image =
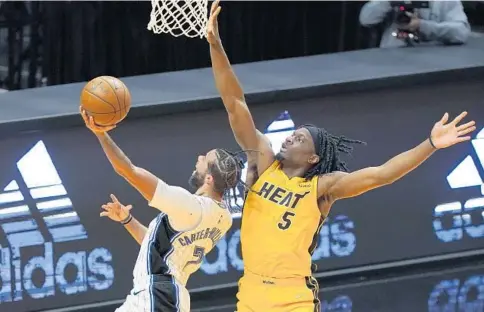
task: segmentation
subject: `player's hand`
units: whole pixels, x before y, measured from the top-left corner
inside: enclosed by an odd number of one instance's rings
[[[88,115],[87,112],[80,107],[80,112],[83,119],[86,125],[86,127],[96,134],[105,133],[115,128],[116,127],[115,125],[111,126],[100,126],[95,123],[93,117]]]
[[[132,209],[132,205],[129,205],[125,206],[119,202],[117,198],[112,194],[110,195],[112,202],[108,202],[107,204],[101,206],[104,211],[100,213],[101,218],[102,217],[108,217],[112,220],[118,222],[125,220],[130,214],[130,210]]]
[[[206,37],[208,42],[213,45],[220,43],[220,39],[218,27],[218,21],[217,19],[219,14],[221,10],[221,8],[219,4],[220,0],[215,0],[212,4],[210,12],[210,16],[207,25],[207,32]]]
[[[399,28],[404,30],[408,30],[409,31],[414,32],[418,30],[420,26],[420,20],[417,14],[413,14],[408,12],[406,12],[406,15],[411,18],[410,22],[408,24],[404,25],[399,25]]]
[[[441,120],[436,123],[433,128],[431,132],[431,139],[435,147],[439,149],[448,147],[461,142],[467,141],[471,139],[471,137],[467,135],[472,132],[476,129],[475,125],[475,121],[471,121],[461,125],[458,124],[464,119],[468,112],[463,112],[452,121],[448,123],[447,122],[449,118],[449,114],[445,113]]]

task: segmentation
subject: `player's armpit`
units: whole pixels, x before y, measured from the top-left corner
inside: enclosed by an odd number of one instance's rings
[[[203,207],[197,196],[192,194],[183,188],[169,185],[158,178],[156,189],[152,198],[149,202],[150,206],[158,209],[168,215],[170,224],[175,231],[187,231],[197,227],[202,218]]]
[[[318,196],[325,194],[333,201],[344,198],[354,197],[381,186],[391,183],[392,182],[384,177],[381,167],[369,167],[351,173],[339,172],[333,174],[328,177],[326,176],[322,176],[318,185]]]
[[[248,116],[244,116],[246,113],[229,114],[229,121],[237,142],[242,149],[247,151],[248,161],[256,164],[258,175],[261,175],[273,162],[275,158],[269,139],[263,134],[255,128],[250,112],[246,109]],[[242,107],[240,110],[244,110]]]

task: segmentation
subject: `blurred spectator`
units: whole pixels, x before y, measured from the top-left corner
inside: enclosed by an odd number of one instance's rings
[[[402,25],[395,22],[391,1],[372,1],[366,3],[360,12],[359,18],[361,25],[368,27],[373,27],[385,22],[384,31],[380,44],[380,48],[407,46],[406,41],[393,35],[401,30],[417,33],[420,41],[434,41],[446,44],[461,44],[465,43],[471,32],[467,17],[463,9],[461,1],[429,1],[429,8],[416,9],[407,25]]]

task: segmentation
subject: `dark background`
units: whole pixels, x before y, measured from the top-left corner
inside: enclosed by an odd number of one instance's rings
[[[128,76],[210,66],[205,40],[155,35],[145,29],[149,20],[150,2],[70,1],[16,1],[0,3],[0,26],[0,86],[10,90],[45,85],[54,85],[87,80],[99,75]],[[24,293],[24,301],[0,305],[2,311],[30,311],[124,298],[131,287],[132,271],[139,247],[119,224],[99,218],[100,207],[114,192],[125,204],[134,203],[134,215],[146,225],[157,213],[125,182],[113,172],[95,138],[86,129],[80,128],[32,132],[0,140],[0,188],[17,176],[15,164],[39,139],[44,141],[89,236],[87,240],[54,244],[55,261],[66,252],[90,251],[94,248],[105,247],[112,253],[115,272],[114,285],[107,291],[92,291],[72,296],[62,295],[57,288],[55,296],[30,301]],[[283,111],[288,110],[296,124],[311,122],[325,127],[332,132],[367,141],[368,147],[358,147],[349,162],[352,169],[381,164],[392,156],[417,144],[426,138],[433,124],[446,110],[454,115],[467,108],[482,129],[483,82],[460,82],[453,84],[356,93],[253,107],[258,128],[263,129]],[[444,180],[450,170],[472,151],[470,144],[463,144],[436,154],[420,168],[401,181],[357,198],[336,203],[326,225],[334,224],[334,218],[345,214],[353,223],[357,249],[349,256],[318,259],[319,273],[340,269],[482,248],[482,239],[471,239],[465,235],[462,240],[446,244],[437,239],[432,228],[434,206],[438,204],[481,196],[476,188],[452,191]],[[366,29],[358,24],[358,14],[364,2],[322,1],[240,1],[223,1],[219,28],[232,64],[362,49],[377,46],[380,28]],[[152,171],[171,184],[186,186],[197,156],[216,146],[237,149],[223,111],[191,113],[136,120],[129,117],[112,135],[135,163]],[[422,279],[355,289],[327,289],[323,299],[330,303],[326,311],[336,310],[335,297],[348,295],[357,310],[386,311],[426,311],[428,295],[440,278],[426,282]],[[208,276],[200,269],[189,282],[190,289],[236,282],[240,273],[228,263],[226,273]],[[472,26],[483,26],[482,2],[464,2]],[[22,267],[33,256],[43,255],[44,251],[38,246],[22,249]],[[230,240],[240,224],[237,220],[225,239]],[[447,278],[464,280],[470,275],[450,274]],[[0,244],[5,247],[6,236],[0,231]],[[211,261],[219,254],[216,249],[207,258]],[[337,237],[331,236],[331,243],[338,243]],[[395,310],[395,301],[402,310]],[[36,275],[37,283],[43,276]]]
[[[381,164],[394,155],[415,146],[428,137],[431,127],[447,110],[453,117],[465,108],[477,122],[478,129],[482,128],[484,90],[481,81],[466,81],[452,84],[363,92],[290,102],[254,106],[252,112],[259,128],[263,129],[284,110],[288,110],[296,125],[309,122],[322,126],[334,133],[366,141],[369,146],[356,148],[354,155],[349,161],[351,170]],[[448,174],[472,149],[470,144],[466,143],[438,152],[417,170],[394,184],[358,197],[336,203],[330,215],[329,223],[336,215],[345,215],[354,221],[354,231],[356,238],[356,249],[350,256],[325,258],[317,262],[320,271],[359,266],[482,248],[482,240],[465,237],[459,241],[445,244],[437,239],[432,228],[434,206],[449,201],[463,201],[480,195],[477,188],[455,192],[451,191],[445,179]],[[109,194],[114,192],[122,202],[134,204],[133,214],[146,225],[157,213],[121,178],[116,175],[104,155],[95,137],[85,128],[77,127],[58,131],[27,133],[1,141],[2,151],[0,155],[0,185],[5,186],[11,179],[15,162],[39,140],[43,140],[80,217],[89,234],[89,240],[80,245],[67,243],[55,248],[55,252],[86,250],[98,247],[106,247],[112,252],[115,271],[115,283],[109,290],[73,296],[58,295],[51,299],[35,300],[35,306],[39,309],[124,298],[131,286],[131,273],[138,250],[137,244],[119,224],[99,218],[100,205],[109,200]],[[208,111],[134,120],[129,118],[112,133],[114,139],[134,163],[151,171],[171,184],[187,187],[187,179],[193,170],[197,155],[216,147],[237,149],[223,110]],[[208,276],[201,271],[195,273],[188,284],[191,289],[236,281],[240,273],[228,265],[229,271],[215,276]],[[25,300],[14,304],[5,304],[6,310],[26,311],[33,301]],[[237,221],[227,238],[239,227]]]
[[[335,311],[336,302],[342,301],[334,299],[345,295],[352,301],[353,311],[367,311],[382,312],[386,311],[399,312],[405,312],[412,311],[416,312],[427,311],[431,312],[442,311],[460,311],[473,312],[482,311],[484,303],[482,299],[484,282],[483,277],[484,270],[482,266],[473,269],[444,272],[437,274],[427,274],[417,275],[400,279],[386,281],[378,283],[370,283],[357,286],[338,291],[329,291],[324,293],[324,297],[328,298],[327,302],[326,311]]]
[[[336,290],[323,290],[322,311],[326,312],[337,311],[361,311],[384,312],[390,311],[395,312],[418,312],[457,311],[474,312],[483,311],[484,305],[483,297],[484,275],[484,268],[481,266],[472,268],[451,270],[435,273],[407,276],[403,279],[393,279],[364,283]],[[343,307],[351,305],[352,309],[344,310]]]
[[[99,75],[112,75],[117,77],[206,67],[210,66],[208,50],[204,39],[175,38],[168,35],[156,35],[146,30],[151,10],[151,3],[147,1],[138,2],[126,1],[120,2],[96,1],[90,2],[47,3],[44,7],[45,34],[47,39],[44,44],[46,49],[44,68],[49,84],[84,81]],[[232,64],[338,52],[377,47],[381,30],[380,26],[369,28],[362,27],[359,23],[359,12],[366,1],[248,1],[221,1],[222,11],[219,17],[220,33]],[[481,3],[463,2],[472,25],[483,25],[482,13],[484,9]]]
[[[169,35],[156,35],[146,29],[151,11],[151,1],[6,1],[0,7],[0,31],[4,29],[4,35],[0,35],[0,64],[8,67],[8,71],[0,72],[0,87],[10,90],[85,81],[100,75],[108,75],[120,77],[205,67],[209,66],[208,50],[204,39],[175,38]],[[363,49],[379,46],[382,25],[371,28],[365,28],[359,25],[359,11],[366,1],[238,1],[222,1],[223,10],[219,18],[221,35],[228,55],[233,64]],[[464,7],[473,28],[482,32],[484,4],[476,1],[463,1]]]
[[[181,37],[177,38],[167,35],[156,35],[146,29],[151,11],[151,1],[126,1],[120,2],[98,1],[58,3],[47,2],[42,11],[45,36],[44,72],[49,84],[84,81],[99,75],[113,75],[118,77],[206,67],[210,66],[206,40],[197,38],[191,39]],[[220,16],[220,31],[227,51],[233,64],[351,50],[367,46],[364,36],[366,30],[358,26],[358,13],[364,2],[283,1],[276,3],[269,1],[222,1],[223,10]]]
[[[453,311],[480,312],[484,310],[484,266],[482,261],[471,261],[466,265],[454,263],[451,267],[443,268],[428,268],[426,272],[416,269],[405,274],[391,274],[363,279],[348,281],[338,283],[321,280],[320,298],[322,312],[349,312],[353,311],[384,312],[392,311],[397,312],[432,312]],[[195,302],[193,310],[199,312],[207,311],[220,312],[232,312],[235,308],[235,292],[224,296],[216,295],[205,302]],[[91,312],[109,311],[102,309],[96,309]]]

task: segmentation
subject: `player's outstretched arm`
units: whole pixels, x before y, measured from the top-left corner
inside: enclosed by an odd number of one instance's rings
[[[103,210],[100,214],[101,217],[107,217],[114,221],[122,224],[125,228],[137,242],[141,245],[147,231],[147,228],[131,215],[130,210],[132,209],[132,205],[128,205],[126,206],[119,202],[117,198],[112,194],[110,196],[112,201],[101,206]]]
[[[320,195],[327,195],[332,200],[357,196],[368,191],[394,182],[401,178],[424,162],[428,158],[438,149],[446,148],[458,143],[470,140],[468,134],[476,129],[474,120],[459,126],[459,124],[468,113],[464,111],[451,122],[447,123],[449,115],[446,113],[441,120],[434,125],[429,138],[416,147],[410,150],[400,154],[380,166],[367,168],[350,173],[339,173],[329,177],[332,183],[319,183],[322,185],[329,185],[326,190],[320,189]],[[324,175],[321,180],[325,179]]]
[[[257,131],[249,109],[246,103],[243,90],[232,68],[229,60],[225,52],[219,35],[217,18],[220,11],[219,1],[216,1],[212,4],[210,16],[207,27],[207,40],[210,45],[210,52],[213,72],[216,86],[219,92],[229,117],[229,121],[237,142],[244,150],[255,150],[259,151],[257,160],[259,174],[267,169],[274,160],[274,155],[272,150],[265,140],[262,140],[263,135]]]
[[[177,231],[183,231],[193,228],[200,222],[202,214],[202,209],[198,201],[194,195],[182,188],[169,185],[145,169],[135,166],[131,161],[115,143],[107,133],[112,128],[107,128],[96,125],[92,117],[88,116],[85,112],[81,111],[81,114],[87,126],[97,137],[108,159],[117,173],[124,178],[135,188],[140,192],[145,199],[149,201],[149,205],[160,210],[168,215],[170,221],[170,225]]]

